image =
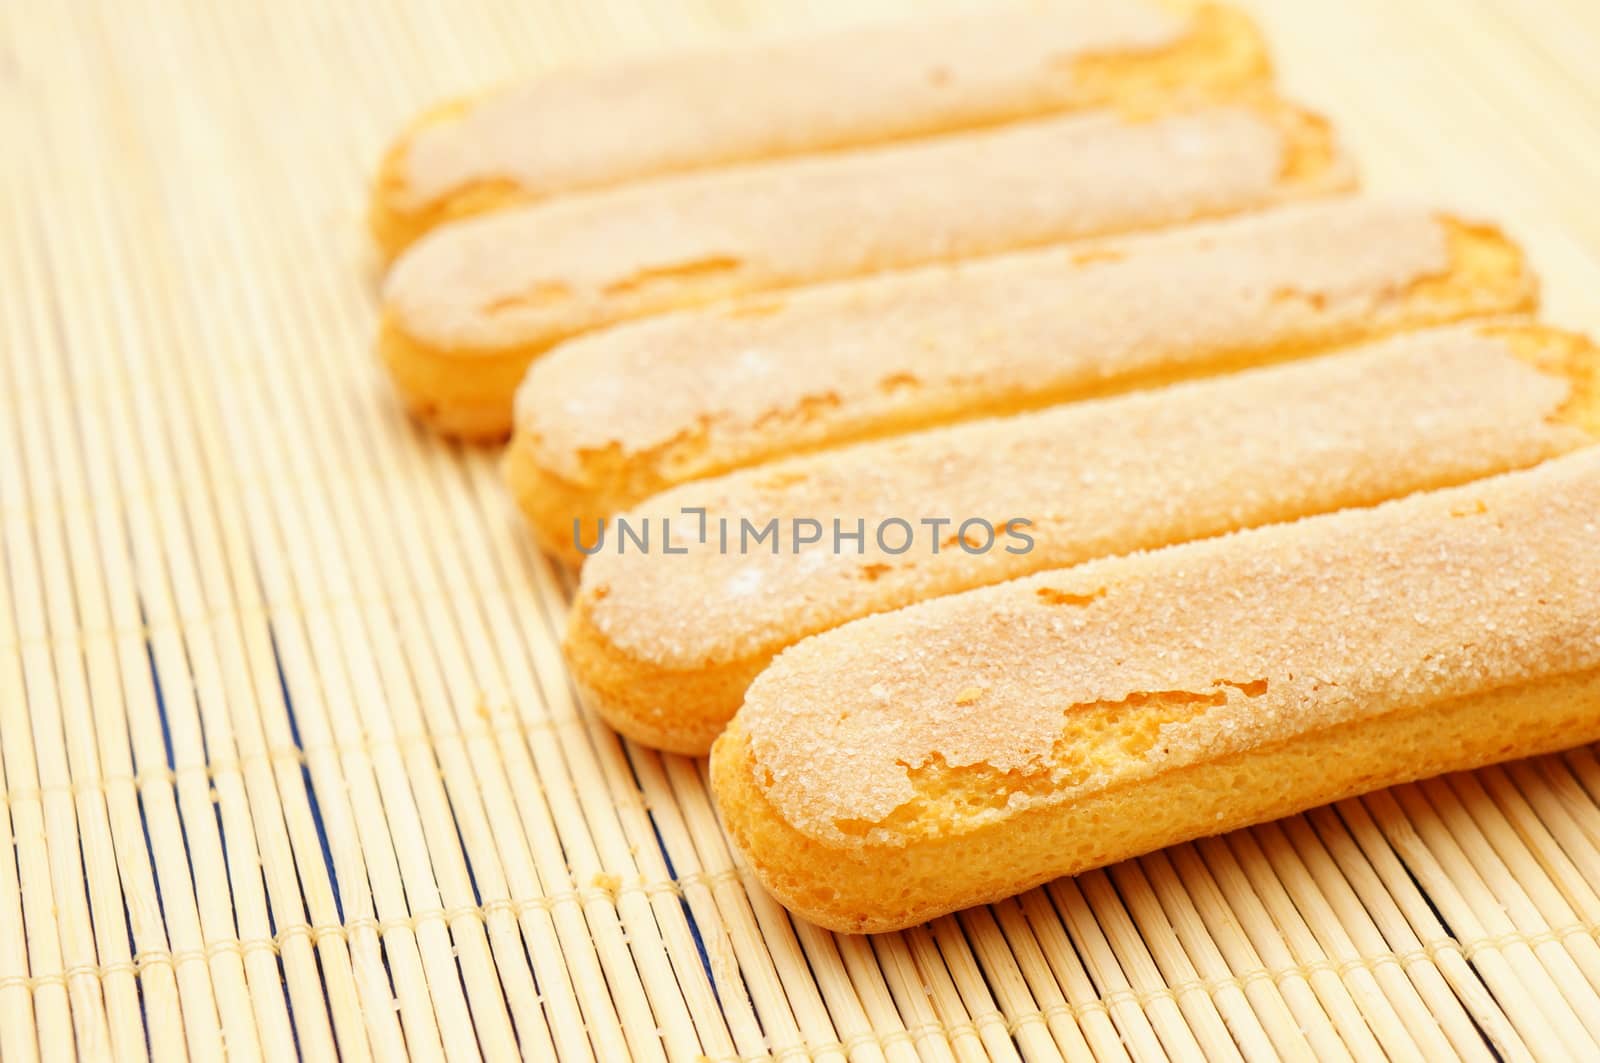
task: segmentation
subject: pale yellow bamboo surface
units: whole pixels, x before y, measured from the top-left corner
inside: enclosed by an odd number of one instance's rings
[[[0,967],[0,1058],[317,1059],[690,1058],[1013,1059],[1597,1057],[1600,1047],[1600,760],[1591,749],[1413,786],[1087,875],[898,935],[842,939],[793,921],[746,880],[718,828],[698,763],[625,746],[575,707],[557,647],[565,590],[519,529],[490,454],[443,445],[408,424],[373,357],[373,264],[362,223],[366,179],[387,136],[422,104],[553,63],[773,26],[839,22],[861,11],[851,0],[518,0],[327,3],[320,0],[6,0],[0,12]],[[1261,0],[1259,8],[1290,90],[1333,114],[1377,187],[1464,205],[1507,222],[1543,270],[1552,320],[1600,327],[1600,7],[1587,0]]]

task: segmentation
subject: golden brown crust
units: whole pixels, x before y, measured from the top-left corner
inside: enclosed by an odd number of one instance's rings
[[[1269,214],[1076,251],[1058,249],[821,288],[774,301],[746,301],[726,311],[656,319],[564,346],[530,372],[519,397],[519,422],[506,465],[511,489],[542,547],[575,566],[582,559],[571,541],[574,518],[588,527],[674,485],[792,454],[988,415],[1010,413],[1291,358],[1398,329],[1532,308],[1536,284],[1517,246],[1495,229],[1414,207],[1348,199],[1289,208]]]
[[[900,929],[954,910],[998,900],[1059,877],[1099,867],[1185,841],[1259,823],[1399,783],[1600,741],[1600,669],[1440,703],[1419,706],[1301,736],[1250,752],[1176,771],[1149,783],[1101,793],[1063,807],[1030,811],[1001,825],[900,847],[876,846],[840,852],[794,829],[773,808],[758,784],[747,738],[736,722],[718,740],[712,754],[712,779],[725,826],[767,889],[791,911],[832,931],[870,934]]]
[[[1113,400],[979,422],[801,458],[678,488],[628,514],[637,523],[672,521],[682,555],[667,559],[602,551],[584,569],[564,642],[572,670],[592,706],[626,736],[679,753],[704,753],[739,706],[746,687],[775,654],[804,637],[867,615],[1108,554],[1155,548],[1248,527],[1378,502],[1520,468],[1596,441],[1600,353],[1584,337],[1534,325],[1494,324],[1409,333],[1357,351]],[[871,541],[812,566],[790,552],[731,554],[696,540],[681,515],[686,507],[702,508],[711,522],[730,515],[802,514],[874,524],[886,515],[977,514],[998,521],[1020,515],[1030,520],[1030,551],[968,554],[952,542],[938,553],[889,554]],[[696,623],[683,625],[682,605],[696,602]]]
[[[834,927],[886,929],[1164,845],[1415,777],[1593,740],[1600,725],[1600,452],[1593,447],[1529,470],[1392,503],[1043,574],[862,620],[794,646],[761,675],[713,755],[713,783],[728,823],[764,880],[803,913]]]
[[[398,261],[385,282],[381,348],[410,404],[444,428],[467,421],[475,435],[503,434],[509,427],[513,391],[504,383],[558,342],[634,319],[742,296],[1221,216],[1285,200],[1326,195],[1352,187],[1353,175],[1323,126],[1275,98],[1254,96],[1224,103],[1184,100],[1137,118],[1099,112],[872,149],[688,175],[550,202],[448,226],[424,239]],[[808,218],[803,228],[791,224],[796,212]],[[914,184],[918,196],[899,194]]]
[[[594,70],[564,72],[480,98],[447,103],[418,117],[385,153],[374,181],[368,221],[386,261],[440,224],[545,198],[680,172],[973,129],[1018,119],[1112,105],[1128,98],[1196,89],[1224,89],[1268,80],[1271,68],[1260,35],[1242,13],[1210,3],[1189,6],[1182,18],[1134,5],[1001,9],[984,12],[976,39],[971,16],[922,17],[914,27],[867,25],[822,36],[745,44],[734,49],[637,60]],[[699,98],[707,92],[741,101],[740,113],[726,114]],[[618,98],[617,82],[650,83],[653,89]],[[820,88],[852,98],[849,108]],[[807,93],[795,95],[789,83],[805,84]],[[825,79],[811,68],[827,66]],[[840,50],[850,54],[841,70]]]

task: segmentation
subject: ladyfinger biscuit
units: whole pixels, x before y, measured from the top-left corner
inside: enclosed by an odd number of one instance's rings
[[[508,457],[508,478],[542,546],[575,563],[574,519],[588,526],[671,486],[808,450],[981,416],[1013,412],[1276,360],[1402,328],[1531,307],[1536,288],[1518,250],[1498,232],[1415,206],[1357,200],[1336,200],[1096,247],[1055,249],[810,290],[780,301],[752,301],[639,323],[564,345],[531,369],[518,397],[517,432]]]
[[[1600,448],[1590,448],[1525,471],[1386,504],[1060,570],[863,619],[789,648],[757,680],[712,754],[712,784],[728,830],[764,884],[790,909],[836,931],[886,931],[1188,839],[1224,832],[1400,782],[1600,740]]]
[[[669,178],[464,221],[433,233],[399,259],[385,284],[380,346],[402,393],[418,413],[444,431],[472,437],[504,436],[510,426],[512,394],[531,360],[559,341],[634,318],[725,298],[1125,231],[1154,228],[1349,188],[1353,175],[1322,121],[1267,97],[1244,102],[1175,104],[1158,114],[1135,117],[1099,112],[870,149]]]
[[[421,116],[387,153],[376,181],[370,221],[386,258],[442,222],[511,205],[668,174],[933,135],[1111,104],[1135,96],[1184,88],[1226,88],[1266,80],[1271,70],[1260,36],[1244,15],[1215,5],[1059,2],[1043,7],[1021,5],[843,29],[829,33],[618,62],[610,66],[554,73],[480,99],[446,105]]]
[[[615,525],[585,567],[570,619],[565,651],[588,704],[628,737],[675,752],[703,754],[739,706],[749,682],[785,647],[860,617],[1044,570],[1404,496],[1514,470],[1593,443],[1600,437],[1600,351],[1581,337],[1533,325],[1462,325],[1398,336],[1349,352],[1116,398],[960,425],[827,452],[678,487],[624,516],[627,528],[654,533],[653,554],[631,551]],[[776,519],[774,534],[751,547],[752,537]],[[685,602],[694,602],[694,623],[683,623]]]

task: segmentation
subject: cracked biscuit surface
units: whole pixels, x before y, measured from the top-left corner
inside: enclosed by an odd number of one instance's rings
[[[1187,839],[1221,832],[1399,782],[1600,739],[1600,450],[1590,448],[1520,472],[1382,505],[1032,576],[858,621],[791,647],[757,681],[712,754],[712,784],[727,827],[764,884],[792,910],[835,930],[884,931]]]

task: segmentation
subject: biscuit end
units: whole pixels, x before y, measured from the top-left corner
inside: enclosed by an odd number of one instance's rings
[[[1280,131],[1284,144],[1279,179],[1284,187],[1300,195],[1323,195],[1355,191],[1360,184],[1354,164],[1345,151],[1331,123],[1324,115],[1265,92],[1241,98],[1241,102],[1258,112]]]
[[[1510,323],[1485,325],[1483,333],[1505,341],[1514,356],[1551,375],[1565,378],[1571,386],[1571,394],[1552,416],[1553,422],[1578,428],[1593,438],[1600,439],[1600,348],[1588,337],[1582,334],[1533,323]]]
[[[1420,280],[1409,289],[1408,298],[1415,305],[1428,306],[1456,317],[1478,314],[1527,314],[1537,309],[1539,298],[1538,280],[1521,248],[1496,226],[1441,213],[1437,219],[1445,234],[1450,266],[1440,274]]]
[[[606,514],[596,511],[592,493],[547,469],[539,460],[533,436],[519,426],[514,431],[503,462],[504,479],[539,548],[575,571],[582,565],[584,556],[573,540],[573,520],[579,521],[582,532],[592,535],[598,519]]]
[[[439,349],[410,334],[392,311],[385,310],[380,323],[377,348],[410,412],[437,433],[469,442],[490,443],[504,440],[511,430],[512,396],[531,358],[525,351],[491,352],[469,357]]]
[[[592,623],[591,608],[604,587],[585,581],[574,601],[562,646],[572,674],[584,695],[584,703],[624,736],[652,748],[685,755],[705,755],[741,703],[745,689],[767,662],[767,657],[737,659],[727,663],[711,662],[692,670],[666,668],[621,650]]]
[[[725,828],[765,888],[788,910],[824,928],[841,933],[866,933],[896,929],[916,920],[887,917],[875,904],[852,904],[842,896],[839,886],[841,874],[851,863],[849,854],[811,839],[792,826],[770,802],[755,778],[759,768],[744,731],[736,719],[715,741],[710,754],[710,785]],[[872,869],[849,867],[851,879]]]
[[[420,201],[411,186],[407,167],[414,142],[425,131],[459,121],[478,100],[468,97],[439,104],[414,119],[383,154],[374,179],[367,223],[386,267],[406,249],[431,230],[448,222],[507,207],[528,200],[527,192],[513,180],[501,178],[473,180],[454,187],[443,195]]]

